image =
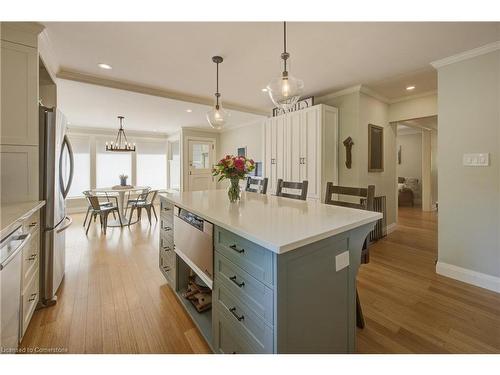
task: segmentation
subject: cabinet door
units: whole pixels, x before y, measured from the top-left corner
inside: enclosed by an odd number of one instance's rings
[[[301,160],[301,149],[300,145],[301,127],[301,116],[300,112],[296,112],[288,115],[288,134],[287,141],[288,141],[286,146],[289,151],[289,156],[287,166],[290,173],[285,177],[289,181],[298,182],[302,181],[300,172]]]
[[[22,45],[1,40],[1,105],[2,109],[1,114],[2,129],[0,143],[14,145],[38,145],[38,54],[36,49]]]
[[[276,157],[276,174],[274,179],[275,187],[278,179],[285,179],[285,168],[287,159],[285,153],[285,132],[286,116],[280,116],[276,118],[275,129]],[[276,189],[272,189],[272,193],[275,193]]]
[[[300,168],[300,180],[308,180],[308,198],[320,199],[321,195],[321,182],[320,178],[321,168],[321,119],[319,113],[319,108],[313,107],[309,109],[301,111],[300,128],[300,153],[301,157]]]
[[[274,162],[273,157],[273,141],[272,143],[273,137],[272,133],[273,127],[272,123],[274,118],[268,118],[264,124],[265,130],[264,128],[265,136],[265,158],[264,156],[265,163],[265,167],[264,176],[268,178],[268,192],[272,192],[273,183],[272,185],[273,177]]]
[[[2,202],[17,202],[38,200],[39,194],[39,183],[38,146],[0,146],[1,194],[1,198]]]

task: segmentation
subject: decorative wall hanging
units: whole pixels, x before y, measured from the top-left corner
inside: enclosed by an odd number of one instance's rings
[[[352,165],[352,155],[351,150],[354,143],[351,137],[350,136],[344,140],[343,143],[346,149],[346,159],[345,164],[348,169],[351,169]]]
[[[384,154],[383,127],[377,126],[369,123],[368,128],[368,172],[384,172]]]

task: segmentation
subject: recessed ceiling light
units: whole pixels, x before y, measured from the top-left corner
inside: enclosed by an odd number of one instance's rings
[[[415,89],[415,86],[411,85],[413,86],[410,86],[406,87],[406,90],[410,91]]]
[[[186,112],[191,113],[192,111],[192,109],[186,109]]]
[[[108,64],[103,63],[99,63],[98,66],[102,69],[104,69],[109,70],[113,68]]]
[[[267,88],[262,88],[261,91],[263,92],[267,92],[268,91]]]

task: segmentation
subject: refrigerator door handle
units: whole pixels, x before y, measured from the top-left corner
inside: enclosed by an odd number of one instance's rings
[[[72,224],[73,220],[70,216],[66,216],[64,220],[64,221],[68,222],[62,226],[60,227],[62,228],[57,229],[56,232],[57,233],[63,232],[65,230]]]
[[[67,135],[65,135],[63,141],[61,148],[60,156],[59,161],[60,159],[59,166],[59,180],[61,193],[63,196],[63,198],[66,198],[69,192],[72,183],[74,172],[74,157],[72,148],[71,144]],[[62,158],[65,146],[68,150],[70,165],[70,173],[67,186],[64,188],[63,172],[62,168],[63,168]]]

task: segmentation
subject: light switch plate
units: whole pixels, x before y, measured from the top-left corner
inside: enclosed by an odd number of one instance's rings
[[[349,266],[349,251],[346,251],[340,254],[335,257],[335,262],[336,270],[337,272]]]
[[[478,167],[489,166],[489,153],[468,153],[463,155],[463,166],[469,166]]]

